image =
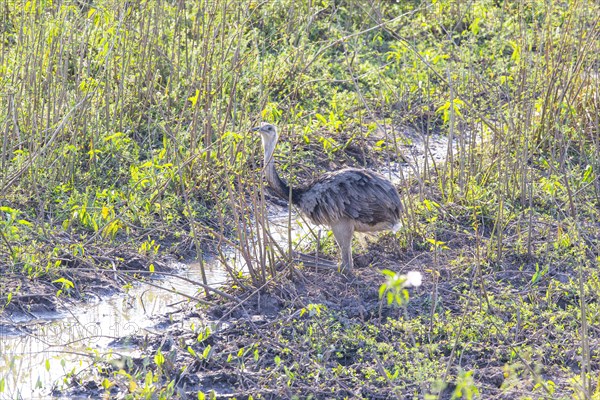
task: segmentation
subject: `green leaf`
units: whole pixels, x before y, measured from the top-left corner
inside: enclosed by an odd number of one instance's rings
[[[70,280],[61,277],[51,282],[56,283],[61,283],[63,286],[63,288],[68,288],[66,289],[74,288],[74,284]]]
[[[479,33],[480,29],[479,24],[481,20],[481,18],[475,18],[475,19],[471,24],[469,28],[474,35],[476,35]]]
[[[108,207],[104,206],[102,206],[101,215],[104,220],[108,219],[110,210],[109,209]]]
[[[204,359],[208,359],[211,353],[211,350],[212,348],[209,344],[204,350],[202,355]]]
[[[382,284],[379,289],[379,299],[382,299],[385,292],[387,288],[387,286],[386,284]]]
[[[323,125],[327,125],[328,122],[326,118],[321,114],[317,113],[315,116]]]
[[[148,371],[146,375],[145,376],[144,383],[145,381],[145,386],[148,387],[152,385],[154,378],[153,380],[153,375],[152,371]]]
[[[113,134],[108,136],[105,138],[104,139],[105,142],[111,141],[115,141],[115,139],[117,139],[125,135],[124,134],[123,132],[117,132]]]
[[[104,389],[107,390],[112,386],[113,386],[113,383],[111,382],[106,378],[105,377],[101,384]]]
[[[196,89],[195,95],[188,98],[188,100],[192,103],[192,107],[195,107],[196,104],[199,96],[199,91],[200,90]]]
[[[163,365],[165,360],[160,349],[159,349],[154,357],[154,359],[155,363],[159,366],[161,366]]]
[[[395,277],[397,273],[394,271],[386,269],[385,269],[381,271],[382,273],[383,274],[388,277],[393,278]]]
[[[583,175],[583,179],[582,179],[584,183],[589,183],[593,181],[593,169],[591,165],[587,165]]]

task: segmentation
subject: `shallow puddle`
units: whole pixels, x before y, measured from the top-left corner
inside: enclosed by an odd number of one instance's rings
[[[54,388],[60,388],[64,377],[88,367],[92,362],[95,353],[120,352],[131,350],[120,339],[144,333],[144,331],[156,332],[157,316],[176,311],[182,302],[189,299],[183,295],[196,296],[199,287],[174,276],[150,281],[154,286],[137,284],[125,294],[118,294],[84,305],[74,307],[64,306],[65,311],[9,315],[0,326],[0,380],[4,380],[4,391],[0,394],[0,398],[48,398]],[[204,262],[208,283],[217,286],[225,281],[225,270],[216,262]],[[179,275],[198,282],[202,281],[199,265],[193,263],[186,266]]]

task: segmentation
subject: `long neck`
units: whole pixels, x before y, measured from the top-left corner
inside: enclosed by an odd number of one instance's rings
[[[280,178],[275,168],[274,158],[273,155],[276,143],[275,139],[272,143],[263,143],[264,149],[264,170],[266,179],[270,186],[278,196],[285,200],[289,200],[289,193],[290,189],[286,182]]]

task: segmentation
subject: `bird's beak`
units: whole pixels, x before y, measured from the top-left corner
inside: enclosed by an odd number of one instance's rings
[[[255,127],[250,130],[252,132],[256,132],[260,130],[260,127]]]

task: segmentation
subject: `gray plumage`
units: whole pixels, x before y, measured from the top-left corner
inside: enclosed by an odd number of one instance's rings
[[[331,227],[342,254],[341,270],[345,273],[351,273],[353,265],[351,250],[351,242],[354,231],[363,232],[371,232],[385,230],[397,230],[400,225],[401,202],[397,191],[390,181],[377,173],[366,169],[345,168],[340,170],[326,173],[309,183],[291,189],[291,200],[313,223]],[[286,201],[290,198],[290,187],[278,175],[274,165],[273,154],[278,138],[276,126],[263,122],[260,127],[253,129],[261,133],[264,155],[264,169],[266,178],[270,186],[277,195]]]

